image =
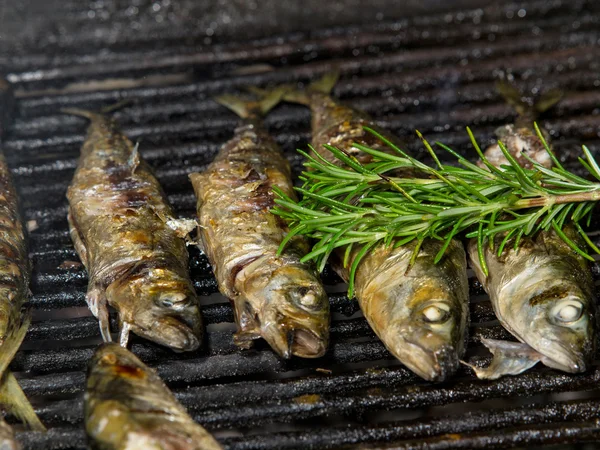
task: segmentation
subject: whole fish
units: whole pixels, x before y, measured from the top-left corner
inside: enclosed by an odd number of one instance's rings
[[[185,409],[176,399],[155,371],[144,364],[133,354],[126,349],[114,343],[100,345],[88,365],[86,390],[84,400],[85,427],[93,450],[217,450],[222,448],[211,435],[188,415]]]
[[[243,118],[242,124],[235,130],[234,137],[223,146],[214,160],[203,173],[189,175],[198,200],[199,233],[206,253],[212,265],[221,292],[232,301],[238,330],[235,336],[235,343],[244,348],[250,347],[254,339],[263,337],[279,355],[287,359],[292,355],[308,358],[321,357],[327,349],[329,337],[329,302],[318,275],[312,266],[299,262],[309,248],[307,242],[299,237],[293,239],[282,254],[278,254],[278,249],[288,230],[284,222],[269,211],[275,205],[272,188],[277,187],[289,195],[294,196],[290,167],[275,141],[262,125],[260,117],[279,101],[281,95],[276,92],[257,102],[246,102],[230,95],[216,99]]]
[[[483,246],[488,275],[484,274],[478,255],[476,239],[470,242],[468,248],[472,265],[478,278],[489,295],[495,313],[500,322],[520,343],[484,339],[484,343],[494,354],[491,366],[482,369],[473,367],[478,378],[495,379],[507,374],[519,374],[539,362],[549,367],[572,373],[585,371],[593,357],[595,344],[595,300],[593,279],[587,260],[575,252],[553,231],[539,231],[536,235],[522,239],[514,250],[514,239],[509,240],[499,257],[497,249],[504,236],[497,236],[493,250],[485,240]],[[512,138],[504,142],[509,152],[531,169],[531,162],[522,156],[523,152],[543,165],[549,166],[547,152],[542,156],[543,145],[535,135],[533,124],[536,114],[550,107],[560,99],[558,91],[549,91],[532,107],[523,103],[519,92],[513,87],[503,84],[499,90],[511,104],[516,105],[519,116],[515,124],[502,128],[511,130]],[[567,226],[564,233],[582,249],[586,244],[575,229]],[[493,146],[486,151],[486,156],[498,152],[497,146]],[[509,164],[503,155],[504,162],[491,159],[494,164]],[[502,141],[507,135],[499,134]]]
[[[117,310],[121,327],[120,343],[126,346],[130,330],[145,338],[179,351],[195,350],[200,344],[202,328],[198,299],[188,273],[188,255],[184,237],[196,224],[177,220],[158,181],[131,141],[119,131],[114,121],[101,114],[70,109],[63,112],[86,117],[91,121],[76,172],[67,193],[69,204],[68,218],[71,236],[77,252],[88,272],[89,281],[86,299],[92,313],[98,318],[102,335],[105,341],[111,341],[109,325],[108,304]]]
[[[456,370],[465,348],[466,335],[468,330],[468,281],[466,273],[466,257],[462,243],[453,240],[439,264],[434,264],[434,258],[444,244],[440,241],[426,240],[422,245],[412,266],[409,265],[416,243],[397,247],[379,246],[369,252],[360,262],[357,268],[354,282],[356,297],[367,321],[389,351],[411,370],[424,379],[439,381],[444,380]],[[366,131],[364,127],[378,128],[364,113],[343,105],[333,99],[329,94],[338,77],[336,73],[326,75],[303,91],[292,90],[285,96],[286,100],[308,105],[312,115],[312,145],[315,151],[334,164],[342,164],[323,145],[328,144],[347,152],[364,164],[371,161],[371,156],[353,147],[356,143],[389,152],[382,142]],[[334,267],[343,279],[348,280],[348,269],[340,265],[346,248],[339,248],[337,252],[338,260]],[[355,245],[349,259],[349,268],[361,248]],[[382,135],[388,134],[379,130]]]
[[[38,418],[28,400],[8,367],[19,348],[26,334],[31,318],[28,312],[23,313],[23,308],[30,295],[29,286],[31,268],[28,254],[25,230],[19,212],[17,193],[12,182],[10,171],[2,152],[0,150],[0,405],[24,421],[31,429],[44,432],[45,428]],[[12,116],[13,96],[9,84],[0,78],[0,139],[4,138],[4,133]],[[3,428],[9,426],[3,423]]]

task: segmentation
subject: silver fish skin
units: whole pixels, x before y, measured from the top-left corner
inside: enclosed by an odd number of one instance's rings
[[[593,280],[587,260],[576,253],[553,231],[539,233],[531,238],[524,238],[516,251],[509,241],[501,257],[485,243],[484,257],[488,268],[488,277],[484,275],[478,256],[476,241],[471,241],[468,248],[472,266],[478,278],[489,295],[495,314],[503,326],[521,342],[537,352],[530,354],[530,359],[563,371],[573,373],[586,371],[593,356],[595,345],[595,307],[596,303]],[[514,356],[511,351],[503,352],[501,348],[495,355],[495,359],[506,359],[506,366],[496,363],[495,371],[481,372],[483,378],[498,378]],[[567,226],[564,231],[574,242],[582,246],[581,238],[573,228]],[[510,369],[507,373],[514,374],[521,372]]]
[[[325,353],[329,339],[329,304],[324,288],[313,266],[299,262],[309,249],[307,242],[302,237],[294,238],[282,253],[278,255],[278,249],[288,230],[286,224],[269,211],[274,205],[273,187],[277,187],[290,196],[294,196],[290,167],[277,144],[262,125],[259,116],[268,110],[268,105],[259,110],[235,97],[222,97],[218,100],[244,117],[242,124],[235,130],[234,137],[223,146],[214,160],[204,172],[189,175],[197,198],[197,209],[202,247],[212,265],[221,293],[232,301],[238,330],[233,341],[242,348],[249,348],[255,339],[263,337],[280,356],[288,358],[293,355],[306,358],[320,357]]]
[[[189,416],[184,408],[176,399],[155,371],[144,364],[130,351],[114,343],[100,345],[88,365],[86,390],[84,400],[85,427],[93,450],[218,450],[222,448],[215,439]]]
[[[191,351],[200,347],[202,326],[198,300],[188,272],[188,255],[184,238],[186,224],[177,220],[158,181],[134,145],[118,128],[113,120],[103,115],[79,110],[66,110],[63,112],[84,116],[90,120],[87,137],[82,147],[80,160],[67,194],[69,205],[68,218],[71,236],[78,254],[88,272],[89,280],[86,299],[93,314],[99,319],[100,329],[105,342],[111,340],[108,317],[108,305],[117,310],[121,327],[120,343],[126,346],[130,330],[145,338],[178,351]],[[187,232],[196,227],[194,222]]]
[[[494,355],[491,365],[486,368],[473,368],[479,378],[492,379],[521,373],[539,362],[549,367],[571,373],[583,372],[588,368],[594,354],[596,337],[595,315],[596,301],[592,276],[587,260],[575,252],[553,231],[540,231],[536,235],[522,239],[518,247],[514,248],[514,240],[509,240],[502,254],[498,257],[497,250],[504,236],[497,236],[493,250],[485,239],[482,252],[488,269],[488,276],[484,274],[479,258],[476,239],[468,243],[468,251],[473,269],[489,296],[496,315],[501,324],[522,343],[495,341],[484,342]],[[500,84],[499,89],[509,103],[515,106],[519,115],[515,123],[502,129],[510,129],[511,133],[506,142],[508,152],[524,167],[532,168],[532,163],[522,156],[524,152],[545,167],[551,167],[551,160],[533,129],[533,122],[537,114],[552,106],[561,96],[560,92],[551,91],[543,95],[539,103],[524,104],[516,88]],[[585,248],[585,243],[573,227],[568,226],[562,231],[581,248]],[[508,164],[503,154],[501,160],[489,158],[493,165]],[[486,156],[495,155],[498,149],[496,144],[486,151]],[[499,138],[504,142],[507,134],[499,134]]]
[[[367,321],[389,351],[413,372],[426,380],[443,381],[456,371],[464,351],[468,328],[468,281],[466,273],[466,256],[462,243],[452,240],[445,255],[438,264],[433,263],[435,256],[444,245],[441,241],[425,240],[413,265],[409,269],[409,263],[416,243],[394,248],[381,246],[369,251],[359,263],[354,284],[356,297]],[[383,143],[365,130],[365,126],[375,129],[393,143],[397,139],[378,127],[365,113],[346,106],[332,98],[329,93],[337,79],[337,74],[328,74],[305,90],[289,92],[284,99],[309,106],[311,110],[312,132],[312,145],[315,151],[334,164],[342,164],[323,145],[328,144],[345,151],[364,164],[371,162],[372,156],[353,147],[355,143],[385,151],[390,151]],[[344,260],[345,247],[335,251],[337,262],[333,262],[334,269],[343,279],[348,280],[348,268],[361,248],[355,247],[352,252],[348,267],[343,267],[339,262]]]

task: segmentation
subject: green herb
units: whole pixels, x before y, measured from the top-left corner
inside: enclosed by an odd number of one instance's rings
[[[600,167],[587,148],[583,147],[584,158],[578,158],[585,170],[594,178],[593,182],[567,171],[553,153],[536,124],[537,134],[555,165],[549,170],[531,159],[532,169],[522,168],[509,153],[502,142],[498,143],[509,164],[497,168],[486,159],[471,131],[467,129],[473,146],[486,168],[480,168],[440,142],[435,145],[457,158],[457,166],[442,164],[430,144],[417,132],[437,167],[432,167],[416,160],[372,129],[365,129],[386,144],[391,151],[387,153],[360,145],[355,147],[373,156],[372,162],[364,165],[340,149],[327,147],[345,166],[339,167],[327,161],[315,152],[302,154],[307,158],[302,176],[303,186],[297,189],[303,198],[299,201],[293,200],[277,189],[274,212],[289,222],[290,232],[282,247],[295,235],[304,235],[316,241],[311,252],[304,257],[304,261],[315,260],[321,271],[335,248],[346,247],[344,262],[348,267],[351,245],[353,251],[358,250],[350,267],[349,296],[353,293],[353,279],[360,260],[376,245],[404,245],[414,240],[437,239],[445,242],[436,258],[438,262],[452,239],[463,233],[468,238],[477,238],[480,263],[487,275],[483,249],[486,239],[492,246],[496,235],[504,237],[497,251],[501,253],[510,239],[515,237],[515,247],[522,238],[543,230],[553,229],[572,249],[588,259],[594,260],[585,250],[578,247],[562,230],[566,224],[572,223],[594,251],[598,251],[580,225],[583,220],[589,222],[594,205],[600,198]],[[408,171],[413,172],[405,177],[397,175]]]

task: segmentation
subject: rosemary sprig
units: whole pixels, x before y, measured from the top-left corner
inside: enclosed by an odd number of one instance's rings
[[[435,145],[456,157],[458,166],[442,164],[428,141],[416,132],[435,162],[436,167],[431,167],[413,158],[372,129],[365,129],[390,148],[390,154],[360,145],[355,147],[373,156],[371,163],[363,165],[340,149],[327,147],[345,166],[341,168],[329,162],[316,153],[301,152],[306,158],[302,187],[296,188],[303,198],[299,201],[293,200],[277,189],[273,212],[287,220],[291,230],[281,249],[293,235],[305,235],[316,241],[312,249],[302,260],[315,260],[321,271],[334,249],[351,245],[356,254],[350,266],[349,296],[353,291],[354,274],[361,258],[376,245],[404,245],[414,240],[435,239],[445,242],[435,260],[440,260],[452,239],[460,235],[477,239],[481,264],[487,274],[483,250],[486,240],[492,245],[497,235],[503,237],[498,249],[499,254],[513,237],[515,249],[521,239],[542,230],[554,230],[572,249],[588,259],[594,260],[585,250],[578,247],[562,230],[566,224],[572,223],[590,247],[600,253],[580,226],[580,222],[589,221],[596,202],[600,200],[600,183],[587,180],[566,170],[555,156],[536,125],[537,134],[555,165],[549,170],[533,160],[531,169],[522,168],[508,151],[502,142],[498,143],[509,164],[496,168],[486,159],[471,131],[467,128],[472,144],[487,169],[480,168],[440,142]],[[596,180],[600,181],[600,167],[584,145],[584,158],[578,158],[585,170]],[[349,251],[346,247],[344,263],[349,264]]]

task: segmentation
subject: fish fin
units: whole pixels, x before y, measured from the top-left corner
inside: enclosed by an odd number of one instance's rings
[[[136,143],[128,159],[127,165],[131,168],[131,173],[134,174],[141,161],[139,151],[139,142],[136,142]]]
[[[224,94],[213,98],[216,102],[230,109],[242,118],[247,118],[254,115],[263,116],[280,102],[287,89],[287,88],[280,86],[271,90],[260,90],[255,91],[256,99],[249,99],[229,94]]]
[[[130,323],[126,321],[122,321],[121,323],[121,327],[119,339],[119,343],[122,347],[127,348],[129,338],[129,334],[131,330],[131,325]]]
[[[487,379],[492,380],[497,379],[505,375],[517,375],[527,370],[543,360],[543,356],[526,344],[522,343],[482,338],[481,341],[489,350],[494,355],[491,364],[485,368],[480,368],[462,361],[460,362],[473,369],[476,375],[480,379]]]
[[[71,212],[70,207],[67,216],[69,227],[69,232],[76,251],[84,266],[87,267],[87,249],[80,234]]]
[[[11,323],[5,339],[0,349],[0,376],[5,372],[18,350],[21,344],[24,339],[31,322],[31,315],[30,311],[26,311],[20,324],[15,323]]]
[[[91,312],[99,320],[99,326],[102,338],[106,342],[112,342],[112,337],[110,331],[110,324],[108,308],[108,302],[103,289],[98,286],[94,286],[86,293],[86,301]]]
[[[558,89],[552,89],[545,92],[537,99],[533,102],[528,102],[526,97],[513,85],[506,81],[500,81],[496,83],[496,90],[500,93],[507,103],[511,105],[520,116],[536,118],[534,117],[546,111],[556,104],[563,97],[563,92]]]
[[[535,110],[539,113],[543,113],[552,107],[562,99],[564,95],[563,91],[559,89],[552,89],[543,93],[536,101],[534,105]]]
[[[253,347],[254,341],[262,337],[258,332],[254,331],[237,331],[233,336],[233,341],[236,346],[243,349],[247,350]]]
[[[310,105],[310,92],[318,92],[324,94],[330,94],[338,80],[341,73],[337,69],[326,73],[320,78],[314,81],[305,89],[288,89],[283,98],[286,101],[306,105]]]
[[[43,432],[47,430],[36,414],[31,404],[22,390],[13,374],[8,370],[4,375],[0,387],[0,403],[4,406],[15,416],[27,425],[31,430]]]

